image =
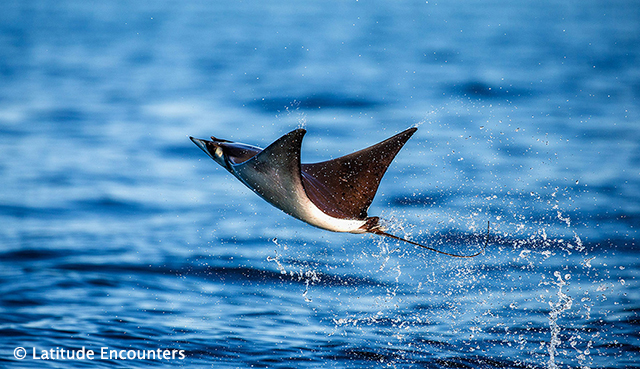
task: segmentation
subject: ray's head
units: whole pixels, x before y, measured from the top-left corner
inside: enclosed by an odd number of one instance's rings
[[[251,158],[261,151],[261,149],[253,146],[217,138],[212,136],[210,140],[196,138],[189,136],[192,141],[210,157],[219,164],[232,173],[232,165],[239,164]]]

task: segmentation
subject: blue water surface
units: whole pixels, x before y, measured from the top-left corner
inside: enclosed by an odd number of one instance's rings
[[[374,367],[484,368],[626,368],[640,365],[640,260],[637,242],[640,214],[640,4],[636,1],[214,1],[131,2],[6,0],[0,4],[0,367],[14,368],[165,367],[369,368]],[[377,236],[330,233],[310,226],[272,208],[194,146],[187,136],[223,138],[264,147],[287,132],[302,126],[308,130],[302,149],[302,162],[328,160],[371,145],[411,126],[420,127],[389,168],[368,214],[384,217],[391,231],[448,252],[471,253],[481,248],[488,220],[492,223],[487,253],[473,259],[455,259]],[[96,351],[94,359],[43,358],[43,353],[84,350]],[[184,354],[171,357],[125,357],[160,349]],[[124,357],[99,357],[102,349],[124,352]]]

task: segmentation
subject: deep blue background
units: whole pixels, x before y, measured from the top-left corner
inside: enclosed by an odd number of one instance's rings
[[[0,364],[12,367],[139,367],[173,365],[192,367],[532,367],[629,367],[638,363],[640,348],[638,227],[640,222],[640,6],[636,1],[321,1],[125,2],[8,0],[0,3]],[[186,136],[225,138],[264,147],[284,133],[301,126],[309,130],[303,145],[303,162],[325,160],[374,144],[414,124],[420,128],[389,168],[369,213],[387,218],[393,231],[449,251],[476,251],[488,219],[493,227],[488,253],[470,260],[453,259],[369,235],[336,234],[313,228],[269,206],[207,157]],[[183,349],[184,360],[70,361],[15,360],[15,347],[81,349]]]

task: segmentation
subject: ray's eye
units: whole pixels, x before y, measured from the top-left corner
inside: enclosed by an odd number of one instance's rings
[[[223,151],[220,146],[216,147],[215,152],[214,151],[215,156],[219,158],[223,158]]]

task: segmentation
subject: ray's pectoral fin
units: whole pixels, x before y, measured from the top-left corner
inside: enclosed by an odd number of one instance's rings
[[[410,137],[416,132],[417,128],[413,127],[377,144],[345,156],[331,160],[312,164],[301,164],[302,182],[307,195],[316,206],[328,215],[339,218],[366,220],[368,208],[371,204],[379,186],[381,180],[391,162]]]
[[[303,195],[303,189],[300,171],[300,155],[302,140],[306,132],[304,129],[297,129],[281,137],[255,156],[240,164],[233,166],[233,174],[246,185],[269,203],[291,215],[299,218],[300,207],[299,196]]]

